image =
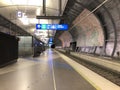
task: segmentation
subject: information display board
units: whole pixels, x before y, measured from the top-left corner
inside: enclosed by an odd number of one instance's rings
[[[62,31],[67,30],[68,30],[68,24],[36,24],[36,30],[64,30]]]

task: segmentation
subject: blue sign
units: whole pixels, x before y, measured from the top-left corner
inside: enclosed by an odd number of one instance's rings
[[[49,42],[52,42],[53,40],[53,38],[49,38]]]
[[[54,42],[49,42],[49,44],[52,44]]]
[[[68,24],[36,24],[36,29],[39,30],[68,30]]]

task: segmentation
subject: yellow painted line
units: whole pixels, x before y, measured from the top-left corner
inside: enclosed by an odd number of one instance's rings
[[[64,60],[78,72],[82,77],[86,80],[94,87],[95,87],[96,90],[120,90],[120,87],[118,86],[106,79],[92,71],[82,65],[81,65],[78,63],[74,61],[68,57],[62,54],[57,51],[56,51]]]

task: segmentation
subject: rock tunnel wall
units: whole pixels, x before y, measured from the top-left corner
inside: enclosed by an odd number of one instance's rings
[[[104,52],[106,56],[119,57],[117,54],[117,52],[120,52],[120,47],[119,49],[120,45],[120,40],[119,42],[120,34],[119,36],[120,32],[120,0],[108,0],[104,5],[95,12],[94,13],[99,19],[101,23],[103,28],[104,28],[105,36],[106,36],[105,39],[105,45]],[[94,0],[97,2],[94,2],[94,6],[95,5],[99,4],[104,1],[102,0]]]
[[[84,47],[99,46],[103,46],[104,44],[104,37],[103,30],[101,26],[99,21],[98,20],[95,16],[96,15],[92,14],[87,17],[85,17],[86,15],[90,13],[91,12],[86,9],[74,20],[73,25],[77,24],[75,27],[75,28],[77,31],[77,38],[75,38],[75,41],[77,41],[77,47]],[[74,33],[74,28],[73,31]]]
[[[65,48],[66,47],[70,47],[70,42],[72,42],[72,38],[71,34],[67,31],[66,31],[58,38],[60,39],[62,43],[62,47]]]
[[[62,42],[63,47],[68,47],[70,46],[70,42],[77,42],[76,48],[77,47],[79,47],[80,48],[82,52],[93,52],[93,49],[95,49],[94,47],[98,46],[100,47],[104,45],[104,32],[102,27],[99,21],[94,14],[92,14],[86,18],[84,18],[86,15],[90,13],[90,11],[86,9],[73,21],[73,25],[77,24],[73,29],[68,31],[69,32],[64,32],[60,37],[60,39]],[[99,53],[102,51],[98,50],[98,54]],[[91,50],[88,50],[88,48],[91,48]]]
[[[73,41],[77,41],[78,51],[81,52],[81,51],[84,52],[95,54],[107,56],[116,57],[120,57],[118,53],[120,53],[120,0],[108,0],[108,1],[93,13],[93,15],[95,15],[97,17],[98,21],[94,20],[99,24],[100,22],[101,26],[102,27],[98,26],[100,27],[96,29],[93,19],[90,18],[86,19],[86,22],[82,22],[82,23],[76,26],[76,27],[69,31],[71,33]],[[80,5],[84,6],[84,8],[90,11],[94,10],[95,8],[101,4],[104,0],[89,0],[89,3],[88,0],[76,0],[81,3]],[[78,21],[80,17],[79,15],[76,20]],[[81,13],[81,17],[83,12],[85,13],[85,11],[84,11]],[[92,27],[87,26],[90,24]],[[82,24],[84,24],[88,25],[86,26]],[[87,31],[85,32],[87,33],[83,33],[83,32]],[[76,21],[72,22],[75,23],[75,22]],[[94,30],[93,28],[94,26]],[[82,32],[82,35],[81,33]],[[91,39],[92,38],[94,39]]]

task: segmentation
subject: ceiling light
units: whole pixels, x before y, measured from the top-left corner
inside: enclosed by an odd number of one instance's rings
[[[12,2],[16,5],[27,5],[27,0],[26,1],[24,0],[12,0]]]
[[[27,18],[29,19],[29,23],[32,24],[34,24],[38,23],[38,19],[34,18]]]
[[[23,17],[18,19],[25,25],[29,25],[29,18],[28,20],[27,16],[25,16]]]
[[[41,8],[37,8],[36,13],[36,15],[40,15],[41,13]]]
[[[35,30],[35,28],[29,30],[32,32],[36,31]]]
[[[8,4],[21,5],[31,5],[42,6],[42,4],[43,0],[3,0],[0,2],[5,2],[3,3]]]
[[[13,0],[1,0],[2,3],[11,5],[12,3],[13,5],[12,1]]]
[[[40,22],[40,24],[48,24],[49,22],[49,21],[45,19],[41,19]]]
[[[38,33],[33,33],[37,36],[40,36],[40,34]]]
[[[42,6],[43,0],[28,0],[28,5],[31,5]],[[24,1],[25,0],[23,0],[23,1]]]

